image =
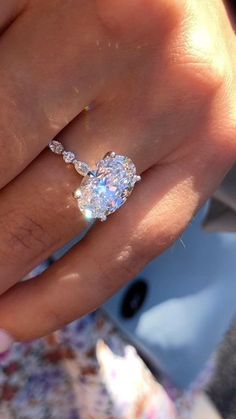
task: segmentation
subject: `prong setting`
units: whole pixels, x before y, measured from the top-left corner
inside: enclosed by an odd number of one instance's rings
[[[92,177],[90,178],[96,177],[96,171],[94,170],[90,170],[87,175],[87,176]]]
[[[73,195],[75,199],[79,199],[81,196],[81,191],[79,188],[75,190],[73,194]]]
[[[116,153],[114,151],[110,151],[106,153],[104,157],[104,159],[108,157],[115,158],[116,157]]]

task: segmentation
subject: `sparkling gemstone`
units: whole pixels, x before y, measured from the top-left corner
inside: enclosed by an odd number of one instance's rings
[[[57,154],[62,154],[64,150],[64,149],[63,145],[59,142],[55,140],[52,140],[49,145],[49,147],[51,150],[53,152]]]
[[[73,163],[76,171],[81,175],[84,176],[86,176],[90,170],[90,168],[87,163],[81,161],[75,160]]]
[[[72,163],[75,159],[75,154],[72,152],[68,151],[64,151],[63,154],[63,158],[66,163]]]
[[[110,214],[114,212],[125,203],[135,184],[138,179],[136,175],[136,170],[135,166],[131,160],[125,156],[115,155],[112,152],[112,155],[108,155],[102,160],[98,162],[96,170],[93,174],[89,174],[82,180],[80,188],[75,194],[78,200],[78,206],[82,213],[88,218],[97,218],[103,220]]]

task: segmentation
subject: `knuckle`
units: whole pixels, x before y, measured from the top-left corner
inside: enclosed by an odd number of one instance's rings
[[[48,327],[49,331],[53,331],[58,329],[64,326],[66,322],[64,314],[60,309],[47,306],[45,307],[44,305],[41,312],[43,317],[44,323]]]
[[[15,213],[11,213],[6,225],[2,230],[5,234],[5,238],[6,248],[9,248],[12,256],[15,257],[16,253],[19,253],[31,251],[36,248],[38,252],[44,251],[45,247],[45,232],[43,228],[33,217],[25,215],[20,215]]]
[[[216,56],[211,58],[210,58],[208,54],[201,54],[201,52],[192,45],[187,44],[184,53],[180,56],[175,56],[172,68],[180,82],[180,85],[188,89],[190,88],[194,95],[211,95],[218,91],[222,86],[227,84],[228,76],[226,68],[223,61],[219,61]]]
[[[117,259],[118,264],[118,269],[120,269],[125,280],[133,279],[145,266],[154,256],[154,250],[150,243],[150,239],[145,243],[143,239],[137,237],[132,243],[126,246],[119,255]]]
[[[231,62],[229,53],[223,33],[219,36],[219,30],[215,22],[210,20],[209,12],[203,7],[203,11],[193,3],[187,1],[188,5],[186,8],[185,13],[180,25],[173,35],[171,42],[170,57],[169,57],[172,69],[183,84],[184,85],[191,88],[194,92],[205,93],[214,92],[225,83],[230,75]]]
[[[146,260],[144,256],[145,252],[145,250],[140,247],[138,243],[134,243],[134,244],[127,246],[122,252],[122,253],[119,258],[120,259],[122,272],[127,279],[132,279],[141,269],[145,264]]]
[[[141,245],[141,243],[135,242],[136,243],[128,244],[117,251],[116,256],[109,260],[101,262],[99,258],[93,257],[93,263],[95,268],[96,274],[96,286],[98,295],[104,295],[104,285],[106,290],[106,295],[112,295],[118,288],[122,286],[128,281],[134,278],[142,269],[150,259],[148,252]],[[98,277],[101,280],[97,281]],[[94,279],[91,280],[94,282]]]
[[[170,223],[169,221],[162,224],[161,226],[157,219],[156,222],[151,221],[150,225],[145,223],[145,227],[137,230],[129,242],[117,255],[114,264],[118,273],[116,274],[122,278],[122,282],[128,282],[126,281],[132,279],[141,271],[142,271],[147,264],[173,244],[178,239],[189,222],[189,217],[184,220],[177,220]]]
[[[144,33],[153,33],[156,39],[160,38],[159,36],[162,31],[167,32],[171,30],[175,24],[183,14],[183,8],[182,6],[185,0],[133,0],[128,2],[125,0],[96,0],[97,11],[99,19],[105,29],[109,32],[116,33],[119,37],[123,38],[140,36]]]

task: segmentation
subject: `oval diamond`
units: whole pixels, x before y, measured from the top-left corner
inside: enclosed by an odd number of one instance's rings
[[[132,191],[135,184],[138,179],[135,166],[131,159],[127,158],[127,157],[110,153],[97,164],[96,171],[86,176],[81,183],[79,194],[76,193],[78,201],[79,210],[89,219],[97,218],[103,220],[105,220],[108,215],[114,212],[124,204]]]

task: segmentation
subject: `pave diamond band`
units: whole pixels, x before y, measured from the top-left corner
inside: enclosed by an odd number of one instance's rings
[[[137,175],[135,166],[131,159],[125,156],[118,155],[114,152],[107,153],[103,159],[98,162],[95,169],[90,168],[88,164],[80,160],[78,160],[73,152],[65,150],[61,142],[54,140],[50,142],[49,147],[54,154],[62,155],[66,164],[72,164],[77,172],[84,177],[79,188],[74,192],[74,196],[77,200],[78,206],[87,219],[99,219],[104,222],[108,215],[112,214],[124,204],[134,188],[136,182],[140,181],[141,177]]]

